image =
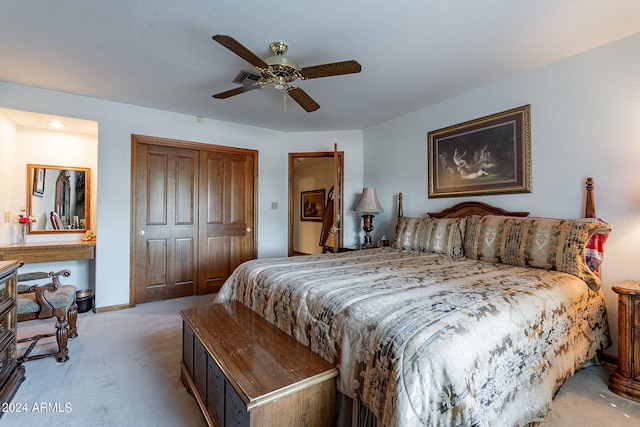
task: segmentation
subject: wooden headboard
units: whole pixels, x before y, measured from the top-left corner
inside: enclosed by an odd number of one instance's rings
[[[460,218],[473,215],[481,215],[492,214],[512,216],[521,217],[525,217],[529,215],[529,212],[512,212],[481,202],[470,201],[468,202],[462,202],[438,212],[428,212],[427,215],[434,218]]]
[[[438,212],[427,212],[427,216],[435,218],[459,218],[474,215],[479,215],[494,214],[521,217],[529,216],[529,212],[517,212],[509,211],[481,202],[471,201],[462,202]],[[590,218],[596,217],[594,193],[594,181],[591,177],[586,180],[586,192],[585,217]],[[399,192],[398,201],[398,217],[403,217],[403,195]]]

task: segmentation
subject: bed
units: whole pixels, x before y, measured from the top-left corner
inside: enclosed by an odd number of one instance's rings
[[[421,425],[518,426],[541,422],[548,416],[552,398],[567,378],[586,364],[596,362],[598,352],[610,345],[605,307],[598,272],[603,242],[611,226],[595,218],[571,219],[529,218],[526,212],[508,212],[479,202],[466,202],[422,218],[403,217],[401,203],[394,244],[390,247],[313,256],[251,260],[238,267],[224,284],[215,302],[239,301],[337,367],[339,372],[336,386],[340,396],[337,425],[417,426]],[[594,217],[592,181],[587,193],[587,217]]]

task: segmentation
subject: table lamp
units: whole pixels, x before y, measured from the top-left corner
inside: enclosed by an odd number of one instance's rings
[[[365,240],[362,248],[366,249],[374,247],[371,241],[371,232],[374,228],[372,222],[374,216],[373,213],[380,213],[384,211],[379,202],[377,197],[375,188],[363,188],[362,194],[354,209],[354,211],[363,213],[363,229],[365,232]]]

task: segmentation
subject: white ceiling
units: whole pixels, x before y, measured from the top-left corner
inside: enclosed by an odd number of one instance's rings
[[[362,129],[421,108],[427,107],[509,76],[521,73],[640,32],[640,1],[636,0],[350,0],[297,1],[219,0],[64,0],[1,0],[0,5],[0,80],[192,115],[286,131],[308,131]],[[301,81],[298,85],[322,106],[317,112],[308,113],[288,98],[287,111],[283,112],[282,93],[271,87],[252,91],[224,100],[213,99],[211,95],[237,86],[231,81],[240,70],[253,67],[211,39],[214,34],[229,34],[261,58],[270,56],[269,43],[282,39],[290,44],[286,56],[302,67],[353,59],[362,65],[362,73]]]
[[[94,136],[98,136],[98,122],[49,114],[44,114],[10,109],[0,108],[0,112],[9,118],[12,122],[18,126],[40,129],[45,129],[51,131],[58,131],[68,133],[74,133],[85,134]],[[52,122],[57,122],[63,126],[59,128],[53,126]]]

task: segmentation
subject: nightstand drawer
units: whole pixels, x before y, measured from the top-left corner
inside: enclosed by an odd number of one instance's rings
[[[640,327],[640,298],[636,297],[634,300],[634,312],[633,325],[637,327]]]

